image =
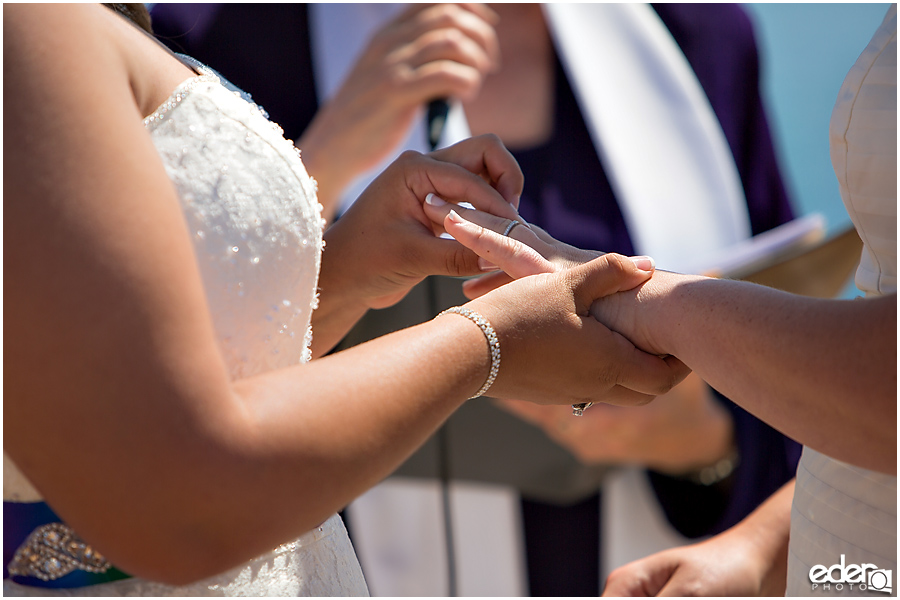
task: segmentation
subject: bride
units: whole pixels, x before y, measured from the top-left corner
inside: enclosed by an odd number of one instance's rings
[[[4,205],[5,227],[4,595],[360,595],[367,589],[337,511],[392,471],[463,402],[490,389],[491,395],[565,404],[595,400],[642,402],[672,386],[686,371],[677,360],[646,355],[587,315],[592,300],[645,282],[653,267],[612,254],[567,271],[516,280],[448,315],[320,359],[366,310],[392,305],[427,274],[476,275],[479,257],[454,241],[439,238],[421,204],[432,194],[455,203],[463,200],[512,224],[523,176],[496,138],[476,138],[431,155],[404,154],[367,189],[351,211],[323,235],[315,187],[293,147],[255,106],[225,87],[212,71],[187,67],[128,21],[101,5],[17,5],[4,9]]]

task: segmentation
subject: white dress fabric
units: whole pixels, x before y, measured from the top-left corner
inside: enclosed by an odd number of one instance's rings
[[[831,119],[830,130],[831,155],[843,200],[864,244],[855,284],[869,297],[896,293],[897,269],[897,180],[896,5],[892,5],[880,27],[844,81]],[[897,500],[896,477],[852,466],[806,447],[799,464],[791,517],[787,596],[883,594],[844,584],[839,588],[833,582],[828,590],[821,584],[814,588],[809,577],[810,569],[818,564],[827,567],[838,564],[853,565],[869,564],[896,573],[897,533]]]
[[[316,184],[308,175],[295,148],[256,106],[225,88],[211,72],[182,83],[163,106],[144,121],[181,200],[189,235],[192,239],[219,342],[232,378],[237,379],[310,360],[310,317],[317,304],[316,290],[322,245],[321,207],[316,200]],[[25,587],[4,579],[4,595],[201,596],[368,596],[367,586],[342,521],[336,514],[319,527],[245,565],[192,585],[173,587],[134,578],[80,588],[60,589]],[[35,501],[39,496],[8,458],[4,457],[4,500]]]

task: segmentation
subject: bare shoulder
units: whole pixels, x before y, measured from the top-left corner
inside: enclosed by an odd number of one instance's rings
[[[106,15],[109,11],[100,5],[76,4],[13,4],[4,6],[4,70],[17,77],[16,83],[25,84],[24,79],[38,81],[50,76],[74,80],[80,75],[90,75],[91,63],[96,70],[115,68],[122,69],[125,65],[121,55],[114,48],[112,33],[107,26]]]
[[[98,5],[68,4],[60,5],[38,4],[18,4],[4,6],[4,61],[5,145],[14,144],[21,151],[30,151],[32,142],[37,150],[43,150],[38,136],[44,132],[57,131],[67,125],[72,111],[83,110],[98,98],[100,90],[118,105],[135,105],[129,84],[130,76],[126,62],[104,24],[104,8]],[[96,117],[89,110],[84,116],[89,122]],[[5,165],[17,159],[5,154]]]
[[[112,10],[97,4],[12,4],[4,6],[4,78],[7,89],[15,90],[5,100],[12,96],[22,97],[25,93],[50,92],[51,98],[21,98],[30,108],[37,99],[76,104],[83,93],[89,98],[102,90],[120,105],[132,105],[141,116],[149,115],[180,82],[193,74],[158,43]]]

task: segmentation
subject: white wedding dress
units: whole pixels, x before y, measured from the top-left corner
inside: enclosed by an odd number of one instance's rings
[[[321,208],[317,202],[315,182],[308,175],[295,148],[255,105],[223,86],[211,71],[180,84],[166,103],[144,121],[180,197],[189,234],[193,242],[221,349],[234,379],[310,360],[310,317],[317,304],[316,286],[323,242]],[[306,596],[365,596],[369,594],[357,559],[341,520],[336,514],[314,530],[245,565],[192,585],[174,587],[132,578],[81,587],[54,589],[21,585],[4,578],[4,595],[201,596],[219,595]],[[42,498],[8,458],[4,455],[4,503],[37,503]]]
[[[891,5],[883,22],[843,82],[831,119],[830,128],[831,157],[843,200],[864,244],[856,279],[857,287],[869,297],[897,294],[897,74],[896,5]],[[876,595],[891,591],[890,578],[873,579],[870,590],[846,583],[814,586],[810,579],[810,569],[817,565],[874,565],[877,569],[897,573],[897,480],[895,476],[850,465],[805,446],[799,465],[792,508],[787,589],[787,596],[836,595]]]

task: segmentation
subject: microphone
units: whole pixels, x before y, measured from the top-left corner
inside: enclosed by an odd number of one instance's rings
[[[428,143],[431,150],[435,150],[439,142],[445,127],[450,107],[449,102],[446,98],[439,98],[428,102],[426,119]]]
[[[439,428],[437,433],[438,447],[439,476],[441,483],[443,520],[446,549],[448,580],[448,597],[457,597],[457,575],[452,517],[450,506],[450,469],[449,442],[446,424]],[[427,106],[426,123],[426,131],[429,145],[431,152],[435,150],[443,133],[450,107],[448,100],[444,98],[438,98],[429,102]],[[432,276],[425,279],[428,306],[432,314],[438,314],[439,310],[438,303],[436,278]]]

